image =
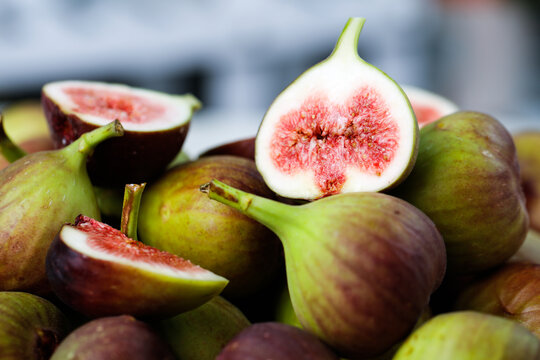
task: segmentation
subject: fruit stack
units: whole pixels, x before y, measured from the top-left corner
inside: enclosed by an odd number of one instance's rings
[[[357,55],[357,42],[365,19],[350,18],[329,57],[300,76],[277,97],[263,117],[257,136],[208,150],[193,160],[181,151],[192,117],[202,104],[192,95],[175,96],[122,85],[83,81],[64,81],[45,84],[42,93],[43,114],[50,130],[49,150],[18,147],[0,125],[0,150],[10,164],[0,171],[0,359],[187,359],[191,360],[302,359],[540,359],[540,239],[533,228],[539,229],[540,161],[535,149],[540,142],[537,134],[511,135],[499,121],[484,113],[460,110],[446,99],[399,84]]]

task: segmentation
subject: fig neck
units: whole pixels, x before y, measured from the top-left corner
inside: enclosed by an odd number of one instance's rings
[[[250,217],[264,225],[274,232],[282,241],[287,238],[285,234],[287,230],[297,219],[297,215],[293,206],[284,204],[236,189],[217,180],[214,180],[209,183],[202,185],[200,190],[211,198],[231,207]]]
[[[362,60],[358,53],[358,39],[365,22],[365,18],[357,17],[353,17],[348,20],[338,39],[335,47],[328,59],[331,60],[339,59],[346,60]]]
[[[121,136],[124,134],[124,130],[119,120],[114,120],[113,122],[89,132],[83,134],[76,140],[59,151],[69,154],[68,158],[72,161],[74,166],[86,166],[86,158],[93,153],[96,146],[109,138]]]
[[[142,194],[147,183],[143,183],[141,184],[127,184],[125,188],[121,219],[121,227],[120,231],[130,238],[137,241],[138,240],[137,229],[139,210]]]

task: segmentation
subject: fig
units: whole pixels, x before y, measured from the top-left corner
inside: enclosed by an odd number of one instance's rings
[[[420,148],[416,164],[410,176],[392,194],[402,198],[421,210],[431,218],[444,238],[448,257],[448,275],[453,276],[477,273],[503,263],[515,253],[524,241],[528,227],[528,217],[519,178],[519,167],[512,137],[499,121],[488,115],[476,112],[457,112],[440,119],[422,128],[420,134]]]
[[[8,359],[43,360],[49,358],[57,346],[70,330],[69,321],[59,309],[48,300],[29,293],[10,291],[0,291],[0,359]]]
[[[123,130],[120,123],[116,121],[86,134],[70,145],[60,150],[40,152],[29,154],[11,164],[0,172],[0,237],[0,290],[24,290],[37,293],[43,293],[49,290],[45,272],[45,259],[48,248],[59,229],[65,222],[72,221],[79,213],[96,218],[100,216],[96,199],[86,169],[86,159],[96,146],[107,139],[123,135]]]
[[[426,125],[435,121],[442,117],[453,113],[459,110],[458,106],[448,99],[442,96],[421,88],[409,85],[402,85],[402,87],[409,99],[419,125],[420,129]]]
[[[416,157],[418,125],[408,99],[402,89],[390,78],[380,70],[360,58],[357,52],[358,37],[366,19],[350,17],[331,55],[325,60],[306,71],[277,96],[264,116],[256,137],[255,148],[255,158],[258,169],[270,188],[280,196],[310,200],[344,192],[371,191],[380,191],[395,185],[405,178],[412,168]]]
[[[227,284],[227,280],[180,257],[145,245],[137,240],[137,225],[138,205],[144,186],[132,184],[126,186],[126,190],[120,231],[108,225],[85,216],[78,216],[74,224],[65,224],[54,239],[47,254],[46,265],[47,275],[54,293],[65,303],[81,313],[90,317],[111,316],[125,314],[147,318],[160,318],[173,316],[200,306],[221,292]]]
[[[540,131],[529,131],[516,134],[514,138],[520,170],[521,180],[526,200],[527,209],[530,219],[530,227],[536,231],[540,231],[540,154],[537,153],[540,146]]]
[[[290,360],[338,360],[338,357],[324,344],[311,334],[299,328],[279,323],[265,322],[254,324],[245,329],[232,339],[225,347],[217,357],[216,360],[267,360],[271,359]]]
[[[229,155],[243,157],[253,160],[255,160],[255,137],[251,137],[249,138],[243,139],[217,146],[207,150],[200,155],[200,157],[216,155]]]
[[[54,145],[49,135],[47,127],[47,123],[39,102],[34,100],[25,100],[8,105],[3,111],[4,118],[2,122],[3,126],[1,130],[8,134],[12,141],[26,152],[30,153],[54,149]],[[5,160],[0,157],[0,169],[5,167],[11,162],[15,160]],[[5,133],[4,137],[8,137]]]
[[[175,360],[172,351],[166,342],[160,338],[156,331],[148,324],[128,315],[120,315],[122,316],[105,317],[93,320],[76,329],[63,340],[53,354],[50,360],[64,360],[68,359],[85,360],[117,360],[121,359],[138,360]]]
[[[193,310],[178,315],[160,322],[159,327],[160,331],[163,336],[171,346],[176,356],[180,360],[188,360],[192,359],[203,360],[215,360],[216,357],[229,341],[241,331],[250,325],[249,321],[240,310],[221,296],[216,296],[208,302]]]
[[[141,201],[139,224],[139,236],[144,243],[189,259],[203,267],[227,278],[230,282],[223,294],[228,298],[244,298],[259,291],[272,281],[282,266],[282,248],[280,242],[271,231],[255,221],[226,206],[213,201],[199,191],[200,185],[215,178],[228,182],[242,189],[266,197],[273,196],[256,169],[254,161],[244,158],[229,156],[209,156],[170,169],[158,180],[148,186]]]
[[[496,316],[469,311],[440,314],[434,317],[410,335],[394,356],[393,360],[430,360],[434,359],[443,360],[467,359],[482,360],[535,360],[540,359],[540,341],[528,330],[516,322]]]
[[[85,133],[114,119],[119,119],[125,130],[125,136],[110,142],[96,150],[88,163],[88,170],[93,184],[101,186],[123,186],[128,183],[139,183],[151,181],[161,174],[180,151],[186,136],[193,113],[201,107],[200,102],[192,95],[172,95],[144,89],[135,88],[124,85],[85,81],[61,81],[46,84],[42,90],[42,103],[53,140],[57,149],[66,146]]]
[[[459,295],[455,305],[455,310],[472,310],[505,317],[519,322],[540,338],[540,265],[522,262],[506,264],[492,272],[481,277],[464,289]]]
[[[386,194],[365,192],[338,194],[297,206],[283,204],[235,189],[216,179],[200,187],[210,198],[226,204],[259,221],[277,234],[283,242],[288,286],[294,310],[303,328],[314,334],[334,349],[339,355],[349,358],[364,358],[381,354],[407,335],[428,303],[430,295],[441,282],[445,272],[446,258],[443,240],[432,221],[420,211],[404,201]]]

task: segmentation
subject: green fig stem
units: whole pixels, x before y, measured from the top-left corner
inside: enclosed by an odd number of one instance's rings
[[[363,27],[365,22],[365,18],[357,17],[351,17],[347,22],[342,32],[330,57],[344,59],[348,60],[353,59],[359,59],[358,50],[358,41],[360,33]]]
[[[65,148],[68,151],[76,151],[84,156],[84,158],[92,153],[96,146],[103,141],[112,137],[116,137],[124,135],[124,130],[119,120],[114,120],[108,124],[100,127],[92,131],[85,133],[72,143]]]
[[[139,184],[127,184],[125,188],[122,211],[120,231],[133,240],[138,240],[137,233],[137,227],[140,203],[141,199],[146,183]]]
[[[0,151],[6,160],[11,163],[23,157],[27,154],[24,150],[15,144],[9,137],[5,131],[3,119],[3,115],[0,113]]]
[[[296,217],[290,212],[295,206],[288,205],[252,194],[236,189],[217,180],[214,180],[201,186],[200,191],[207,194],[212,199],[220,202],[233,208],[265,225],[280,237],[284,228],[283,224],[293,222]]]

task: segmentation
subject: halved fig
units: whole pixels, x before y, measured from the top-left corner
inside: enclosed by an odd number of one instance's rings
[[[459,110],[458,106],[448,99],[442,96],[421,88],[409,85],[401,85],[407,95],[417,119],[420,128],[437,120],[442,117],[453,113]]]
[[[150,247],[128,237],[122,232],[96,220],[80,215],[73,224],[65,224],[55,238],[47,254],[46,267],[48,278],[55,294],[64,302],[76,310],[90,317],[108,316],[126,314],[146,318],[160,318],[172,316],[198,307],[220,293],[227,283],[226,279],[175,255]]]
[[[416,157],[418,126],[412,109],[405,93],[394,81],[380,70],[360,58],[357,52],[358,37],[366,19],[352,17],[347,23],[333,52],[327,59],[306,71],[283,91],[273,102],[263,119],[256,137],[255,156],[258,169],[271,189],[281,196],[290,198],[313,199],[344,192],[379,191],[397,184],[411,171]]]
[[[116,119],[120,120],[126,132],[121,141],[109,141],[100,146],[89,160],[88,167],[90,178],[95,185],[108,186],[122,186],[128,183],[139,183],[152,180],[161,174],[182,148],[193,113],[201,107],[201,103],[192,95],[172,95],[144,89],[134,88],[124,85],[85,81],[60,81],[46,84],[42,90],[42,103],[54,143],[57,148],[66,146],[84,133]]]

